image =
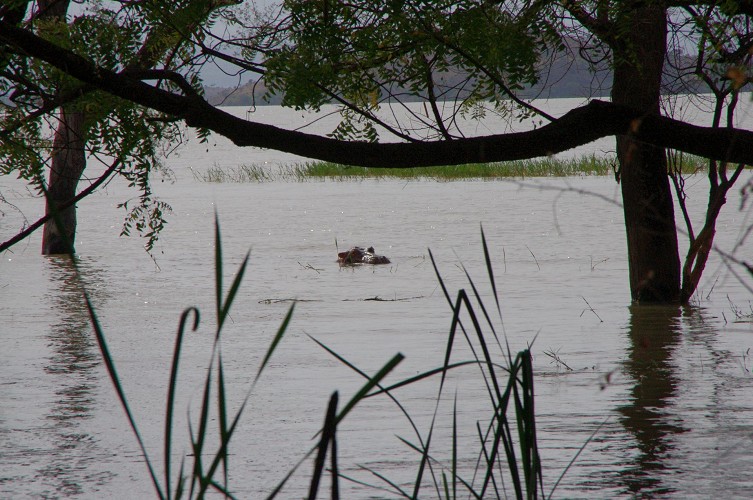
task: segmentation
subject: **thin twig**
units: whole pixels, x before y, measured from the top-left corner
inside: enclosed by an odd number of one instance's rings
[[[601,323],[605,322],[603,320],[583,296],[581,296],[581,297],[587,305],[587,308],[582,311],[580,317],[588,310],[590,310],[600,321]]]
[[[66,202],[58,205],[56,208],[59,212],[65,210],[90,194],[110,177],[110,175],[120,166],[120,160],[116,159],[110,167],[94,182],[90,186],[83,190],[73,198]],[[53,217],[53,213],[49,212],[44,216],[10,239],[0,244],[0,252],[4,251],[29,236],[50,219]]]
[[[536,257],[528,246],[526,244],[526,247],[533,258],[538,268],[538,270],[541,270],[541,268]]]

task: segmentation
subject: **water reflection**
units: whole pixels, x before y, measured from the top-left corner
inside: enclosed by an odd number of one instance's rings
[[[627,490],[635,496],[669,494],[675,491],[672,487],[665,485],[662,480],[670,470],[670,460],[675,449],[675,436],[688,430],[683,426],[681,417],[671,408],[673,400],[676,396],[680,378],[673,353],[688,329],[697,333],[701,330],[708,330],[712,327],[705,323],[700,309],[676,306],[642,306],[631,306],[628,333],[630,341],[625,366],[625,373],[634,380],[630,404],[617,408],[622,415],[621,421],[627,431],[635,437],[638,454],[633,463],[624,469],[621,474],[623,483]],[[671,472],[682,474],[680,470]]]
[[[95,456],[96,440],[82,428],[83,421],[91,418],[95,403],[96,375],[94,369],[98,363],[98,352],[93,335],[80,281],[69,257],[53,256],[48,258],[50,291],[48,295],[57,319],[52,321],[49,337],[51,356],[45,367],[45,372],[54,376],[56,385],[55,398],[47,418],[51,421],[52,459],[38,474],[53,484],[58,492],[67,495],[83,493],[81,475],[86,475],[87,463]],[[101,303],[104,298],[102,283],[95,270],[89,265],[81,263],[85,285],[94,303]]]

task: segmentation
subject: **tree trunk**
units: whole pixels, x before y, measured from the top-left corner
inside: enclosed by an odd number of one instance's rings
[[[53,142],[46,208],[46,216],[58,212],[58,217],[54,217],[45,222],[42,244],[42,254],[73,254],[76,228],[76,209],[75,205],[62,210],[56,208],[75,197],[77,185],[86,165],[83,135],[83,116],[81,112],[74,112],[62,107]],[[39,0],[36,15],[41,19],[54,19],[64,21],[71,0]]]
[[[619,162],[627,238],[631,294],[633,301],[640,303],[672,303],[680,300],[680,262],[672,196],[664,150],[635,141],[626,136],[617,136],[617,154]],[[614,78],[612,92],[612,102],[629,106],[647,113],[660,113],[660,89],[662,70],[666,52],[666,10],[660,7],[646,6],[634,7],[626,16],[630,27],[614,44]],[[639,129],[641,120],[636,120],[632,126]]]
[[[46,206],[46,214],[52,214],[61,205],[75,197],[77,185],[86,165],[83,132],[83,113],[77,111],[73,112],[64,108],[60,112],[60,117],[54,138]],[[46,222],[44,227],[42,247],[42,254],[73,254],[76,228],[76,207],[73,205],[59,212],[59,221],[63,224],[60,229],[54,217]]]

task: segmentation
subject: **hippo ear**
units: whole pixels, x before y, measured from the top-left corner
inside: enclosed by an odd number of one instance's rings
[[[367,252],[372,253],[376,252],[375,251],[373,246],[370,246],[367,250]]]

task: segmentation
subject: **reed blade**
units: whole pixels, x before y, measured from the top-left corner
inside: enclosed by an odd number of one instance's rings
[[[260,377],[263,372],[281,340],[286,332],[292,318],[295,307],[295,303],[293,303],[276,333],[259,367],[252,383],[252,388],[255,386]]]
[[[224,375],[224,369],[221,354],[218,351],[218,363],[217,367],[218,371],[217,384],[217,405],[220,443],[224,444],[229,443],[230,437],[227,422],[227,408],[226,389]],[[224,486],[226,489],[228,486],[228,446],[226,445],[221,447],[220,456],[223,470]]]
[[[176,338],[172,361],[166,406],[164,438],[164,460],[166,497],[171,499],[171,454],[174,407],[175,396],[177,387],[177,380],[179,369],[179,364],[184,335],[189,317],[193,316],[193,322],[191,326],[191,331],[197,331],[200,321],[200,313],[197,308],[192,307],[185,310],[181,316],[177,333]],[[177,489],[175,497],[179,497]]]
[[[222,316],[222,308],[223,280],[223,260],[222,253],[221,232],[218,213],[215,208],[215,288],[216,294],[215,298],[216,304],[216,316],[219,320]],[[218,332],[220,328],[221,323],[218,323]]]
[[[403,361],[404,357],[401,353],[397,353],[394,357],[384,365],[374,376],[370,378],[364,386],[355,394],[338,415],[337,420],[338,425],[356,405],[359,402],[376,386],[380,383],[382,379],[388,375],[399,363]]]
[[[229,290],[224,302],[220,299],[220,310],[218,318],[218,335],[228,315],[234,301],[239,288],[246,271],[250,256],[250,251],[248,251],[245,256],[241,265],[238,270]],[[222,291],[218,288],[218,296]]]
[[[332,395],[329,402],[323,426],[319,443],[317,447],[317,453],[314,463],[314,469],[310,484],[308,500],[315,500],[324,470],[324,466],[326,459],[327,450],[332,447],[335,438],[337,422],[336,417],[338,398],[338,393],[336,390]],[[335,485],[337,484],[336,476],[333,475],[333,496],[335,491],[339,491]],[[335,453],[333,449],[331,458],[336,462]]]
[[[166,498],[158,480],[152,464],[145,447],[143,440],[139,431],[118,376],[114,361],[109,351],[105,337],[97,316],[93,305],[86,290],[84,290],[84,297],[99,348],[110,379],[113,384],[122,407],[123,407],[130,426],[137,440],[140,449],[142,453],[153,484],[160,500]],[[78,276],[78,270],[76,267],[76,272]]]

